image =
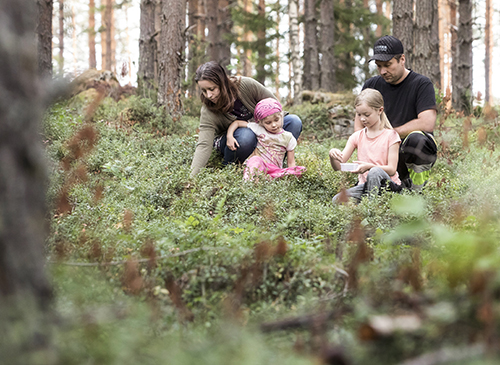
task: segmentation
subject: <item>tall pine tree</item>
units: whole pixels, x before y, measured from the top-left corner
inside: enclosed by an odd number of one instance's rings
[[[473,97],[472,92],[472,54],[473,56],[472,45],[473,38],[472,27],[473,22],[472,13],[472,0],[459,0],[459,22],[457,36],[457,56],[455,61],[457,64],[457,76],[454,80],[453,91],[453,105],[455,109],[463,111],[467,114],[472,113],[472,101]]]
[[[158,102],[166,107],[171,116],[176,120],[182,115],[181,83],[181,69],[183,65],[183,59],[185,41],[184,37],[185,21],[185,2],[182,0],[162,0],[161,9],[161,32],[160,36],[158,60],[159,77]]]

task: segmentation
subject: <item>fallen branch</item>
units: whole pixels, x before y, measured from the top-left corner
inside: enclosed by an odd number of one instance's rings
[[[151,261],[151,258],[143,258],[145,259],[127,260],[116,261],[106,262],[81,263],[73,262],[64,262],[51,260],[47,263],[53,264],[57,264],[69,266],[90,267],[114,266],[123,265],[127,263],[127,262],[144,263]],[[179,252],[174,254],[166,255],[155,257],[155,260],[159,260],[171,258],[176,257],[184,256],[188,254],[200,251],[219,250],[229,250],[228,248],[210,247],[201,247],[199,248],[191,249]]]

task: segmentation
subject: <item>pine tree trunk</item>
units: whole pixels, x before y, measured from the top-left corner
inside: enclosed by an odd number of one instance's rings
[[[40,133],[43,108],[42,100],[47,94],[47,87],[40,82],[48,73],[47,63],[42,64],[47,68],[45,73],[40,75],[37,62],[37,46],[34,41],[34,26],[39,18],[37,6],[50,4],[36,4],[31,0],[1,0],[0,12],[5,18],[0,24],[0,92],[0,135],[2,139],[0,146],[0,324],[2,331],[0,350],[3,363],[20,364],[53,364],[57,362],[51,347],[51,325],[53,292],[45,271],[44,245],[47,234],[46,184],[48,175],[44,157],[45,153],[41,144]],[[43,20],[37,34],[46,42],[48,19]]]
[[[182,112],[181,89],[181,69],[183,61],[184,46],[185,2],[182,0],[163,0],[161,10],[161,30],[159,46],[160,52],[158,56],[159,79],[158,102],[166,107],[171,116],[176,120],[180,117]]]
[[[113,53],[112,44],[113,36],[112,32],[113,26],[112,24],[113,20],[113,0],[102,0],[100,4],[103,4],[102,19],[102,25],[103,29],[101,35],[102,61],[102,70],[113,70]]]
[[[458,47],[457,32],[458,29],[457,24],[457,5],[455,0],[453,0],[448,2],[450,6],[450,12],[449,16],[450,22],[451,45],[450,49],[451,57],[451,90],[454,90],[456,84],[458,84],[457,77],[458,79],[458,54],[457,45]],[[452,107],[456,108],[458,98],[458,94],[452,91]]]
[[[58,15],[59,29],[58,39],[59,45],[59,58],[58,62],[59,68],[59,74],[62,76],[64,72],[64,0],[59,0],[59,17]]]
[[[195,58],[198,51],[198,47],[199,43],[196,36],[197,32],[198,0],[187,0],[188,8],[188,30],[187,34],[188,40],[188,56],[187,60],[188,64],[186,79],[189,83],[189,89],[190,97],[193,97],[196,88],[196,84],[193,79],[195,73],[198,66],[198,63]]]
[[[139,51],[138,89],[139,96],[148,97],[152,97],[155,89],[155,63],[157,46],[155,36],[155,0],[141,0],[140,9],[140,28]]]
[[[227,0],[219,0],[218,17],[219,52],[219,63],[224,66],[229,65],[231,60],[231,44],[227,37],[231,34],[233,23],[231,17],[231,1]]]
[[[457,75],[453,88],[453,104],[455,109],[463,111],[467,114],[471,113],[472,109],[472,40],[473,42],[472,26],[473,22],[472,17],[472,0],[459,0],[459,22],[457,36]]]
[[[319,57],[317,35],[317,28],[318,22],[317,17],[316,4],[315,0],[305,0],[304,7],[304,33],[305,31],[304,40],[304,69],[303,88],[309,90],[319,90]]]
[[[243,76],[251,76],[252,72],[252,61],[251,63],[252,50],[249,48],[244,48],[243,53],[242,61],[243,65]],[[253,11],[252,6],[252,0],[244,0],[244,11],[249,13]],[[251,42],[252,38],[252,33],[246,29],[243,38],[243,42]]]
[[[376,9],[377,13],[379,16],[383,16],[383,0],[376,0]],[[375,35],[378,39],[379,38],[382,36],[382,26],[381,24],[377,24]]]
[[[437,0],[420,0],[416,2],[416,13],[414,33],[414,55],[412,65],[412,69],[416,72],[429,77],[433,83],[439,87],[441,80],[439,65],[440,60],[439,55],[439,40],[438,17],[438,7]]]
[[[266,43],[266,29],[262,26],[257,33],[257,39],[256,46],[258,54],[258,61],[256,65],[256,80],[265,85],[266,74],[265,69],[266,58],[267,54]],[[259,0],[258,9],[258,14],[260,19],[262,23],[264,23],[266,14],[265,9],[265,0]]]
[[[403,44],[406,63],[407,68],[413,68],[413,12],[414,0],[394,0],[393,9],[393,35],[399,39],[400,39]]]
[[[292,68],[292,77],[290,78],[293,88],[293,99],[295,103],[300,103],[300,96],[302,84],[302,72],[300,56],[299,31],[298,18],[298,0],[289,0],[289,8],[290,36],[290,56]]]
[[[439,0],[439,38],[440,52],[441,88],[448,96],[451,95],[450,90],[451,92],[450,77],[450,68],[451,52],[450,41],[451,37],[450,28],[450,6],[449,1]]]
[[[89,56],[89,68],[97,68],[96,55],[96,44],[95,37],[96,33],[95,28],[95,0],[89,0]]]
[[[159,45],[162,27],[162,6],[163,0],[155,0],[155,37],[155,43],[156,47],[155,56],[155,74],[154,78],[156,87],[158,88],[159,82],[159,57],[160,45]]]
[[[107,36],[106,27],[106,18],[105,20],[106,14],[105,10],[106,8],[106,4],[107,0],[100,0],[100,9],[101,27],[100,31],[101,49],[101,69],[104,70],[108,69],[106,63],[106,55],[108,51],[106,47],[107,46],[107,42],[106,40]]]
[[[190,14],[192,11],[192,20],[190,16],[190,23],[189,28],[192,30],[189,32],[190,40],[189,46],[188,75],[188,80],[190,83],[189,90],[190,96],[195,96],[197,93],[197,85],[194,81],[194,76],[199,65],[203,63],[205,54],[204,46],[205,34],[205,0],[188,0],[189,4]]]
[[[492,82],[492,71],[491,62],[493,50],[492,33],[492,18],[493,14],[492,1],[490,0],[486,0],[486,12],[485,35],[485,102],[489,103],[491,102]]]
[[[200,42],[202,45],[205,41],[205,37],[206,19],[206,0],[198,0],[198,4],[197,25],[197,35]]]
[[[334,15],[333,0],[322,0],[320,5],[321,21],[321,52],[322,56],[321,61],[321,89],[330,92],[336,92],[335,58],[334,51],[334,30],[335,26]]]
[[[38,62],[38,69],[40,74],[44,77],[52,77],[53,72],[52,69],[52,22],[53,0],[37,0],[38,13],[36,30],[37,36]]]
[[[217,13],[216,9],[218,9],[219,1],[217,0],[207,0],[207,13],[206,24],[208,31],[208,42],[207,53],[209,60],[219,61],[219,51],[217,45],[219,38],[217,23]]]
[[[110,21],[109,23],[110,25],[107,39],[106,39],[110,47],[111,52],[108,53],[107,57],[110,57],[111,71],[116,72],[116,43],[115,34],[114,11],[114,0],[109,0],[109,10],[110,14],[109,17]]]

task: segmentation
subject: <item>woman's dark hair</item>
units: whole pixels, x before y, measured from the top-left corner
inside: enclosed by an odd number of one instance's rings
[[[199,66],[196,72],[194,79],[196,83],[203,80],[211,81],[219,87],[220,93],[219,97],[216,103],[214,103],[205,97],[202,92],[200,96],[202,102],[210,109],[220,111],[226,113],[231,112],[234,106],[234,101],[238,96],[238,91],[236,79],[228,77],[224,68],[218,63],[214,61],[210,61]]]

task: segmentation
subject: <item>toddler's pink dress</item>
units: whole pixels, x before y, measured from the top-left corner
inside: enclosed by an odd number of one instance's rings
[[[293,151],[298,143],[292,133],[283,130],[276,134],[271,134],[263,127],[256,123],[250,122],[247,126],[257,135],[257,146],[254,152],[245,162],[246,167],[244,173],[244,180],[250,180],[259,175],[267,175],[272,179],[288,175],[294,175],[299,176],[305,171],[305,167],[301,166],[283,168],[283,160],[287,151]]]

